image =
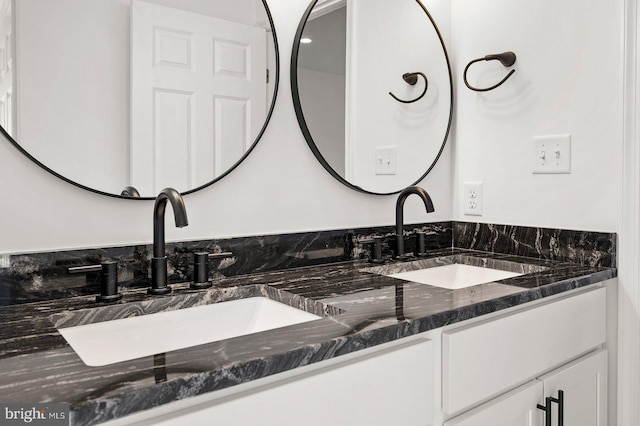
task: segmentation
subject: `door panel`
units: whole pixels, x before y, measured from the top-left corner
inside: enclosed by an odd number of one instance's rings
[[[542,426],[544,421],[544,414],[542,410],[537,409],[537,404],[543,400],[543,384],[538,381],[533,381],[489,402],[482,405],[449,421],[445,422],[444,426]]]
[[[544,383],[545,395],[558,398],[558,391],[562,390],[564,395],[564,426],[605,426],[607,417],[607,351],[602,351],[587,356],[569,364],[540,378]],[[552,426],[558,426],[557,404],[555,403]]]
[[[266,32],[262,29],[211,17],[134,0],[132,16],[132,112],[131,173],[132,183],[141,193],[156,193],[168,186],[184,191],[204,184],[224,173],[240,159],[256,138],[266,112]],[[189,113],[185,112],[185,104],[177,102],[173,117],[169,104],[157,109],[158,93],[189,94]],[[175,167],[174,161],[185,163],[189,168]]]

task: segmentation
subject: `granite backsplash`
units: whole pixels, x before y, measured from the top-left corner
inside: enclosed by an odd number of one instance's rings
[[[166,244],[169,283],[190,281],[192,273],[192,253],[197,251],[220,252],[231,252],[232,256],[211,261],[210,276],[212,280],[248,274],[369,258],[369,242],[373,236],[385,236],[384,254],[389,257],[394,248],[394,226],[386,226],[312,232],[192,241]],[[4,255],[4,267],[0,267],[0,305],[9,305],[98,293],[98,273],[70,274],[68,268],[101,263],[105,259],[118,261],[118,278],[121,288],[138,288],[148,286],[152,253],[152,244],[142,245],[75,250],[41,253]],[[456,222],[439,222],[405,226],[406,252],[413,252],[415,245],[412,235],[417,231],[427,232],[427,250],[455,248],[516,255],[542,259],[567,261],[592,266],[615,267],[616,234],[502,225]]]
[[[589,266],[608,267],[616,267],[617,234],[613,233],[607,233],[519,226],[461,222],[452,222],[454,247],[473,250],[576,263]]]

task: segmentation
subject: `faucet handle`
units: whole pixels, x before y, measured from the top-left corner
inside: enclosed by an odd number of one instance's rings
[[[194,265],[193,274],[193,281],[190,286],[191,289],[203,289],[212,287],[212,284],[209,279],[209,259],[221,259],[233,257],[233,253],[229,252],[209,253],[205,251],[193,252]]]
[[[212,284],[209,280],[209,260],[210,254],[207,252],[193,252],[193,260],[194,264],[193,271],[193,281],[190,285],[190,289],[203,289],[212,287]]]
[[[374,236],[370,239],[366,239],[359,241],[363,244],[370,244],[370,251],[369,262],[372,263],[380,264],[384,263],[384,260],[382,252],[383,249],[384,237],[380,236]]]
[[[122,299],[122,294],[118,293],[117,261],[111,260],[106,260],[98,264],[80,266],[68,268],[68,273],[73,274],[100,272],[100,294],[96,297],[96,301],[101,302],[113,302]]]
[[[100,295],[96,296],[96,301],[101,302],[112,302],[120,300],[123,296],[118,291],[117,262],[112,260],[102,261],[101,266]]]

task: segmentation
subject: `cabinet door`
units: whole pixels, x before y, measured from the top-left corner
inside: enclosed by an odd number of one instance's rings
[[[536,407],[543,398],[543,383],[539,381],[532,381],[508,393],[459,416],[446,422],[443,426],[542,426],[544,421],[544,413]]]
[[[600,351],[594,354],[588,355],[539,378],[544,382],[545,396],[558,399],[559,391],[563,391],[563,408],[564,426],[607,426],[607,351]],[[554,404],[552,425],[547,426],[559,426],[559,404]]]

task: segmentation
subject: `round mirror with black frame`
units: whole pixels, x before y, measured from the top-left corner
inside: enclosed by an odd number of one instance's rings
[[[453,86],[450,62],[442,36],[432,16],[420,0],[313,0],[306,10],[297,29],[291,58],[291,84],[295,112],[304,137],[317,159],[331,175],[350,188],[367,193],[384,195],[393,194],[419,182],[431,171],[444,149],[451,126],[453,110]]]
[[[0,130],[13,145],[39,166],[68,183],[99,194],[121,198],[152,199],[165,187],[173,187],[184,195],[203,189],[228,175],[250,154],[266,129],[274,108],[279,84],[279,57],[276,33],[266,0],[53,0],[0,0]]]

